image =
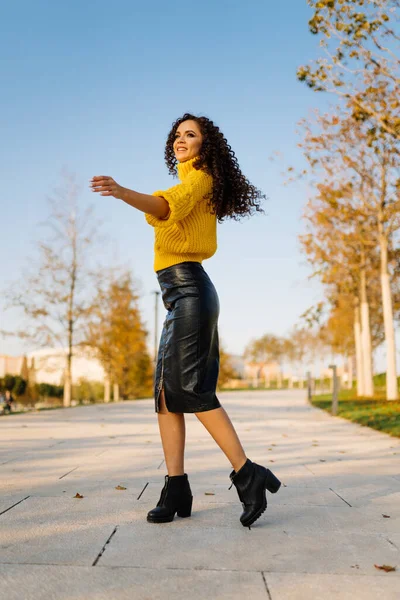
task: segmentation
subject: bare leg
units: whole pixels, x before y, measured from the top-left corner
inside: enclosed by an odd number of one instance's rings
[[[236,432],[230,419],[223,407],[211,410],[195,413],[197,417],[207,430],[230,461],[235,471],[238,471],[245,463],[247,458]]]
[[[185,437],[185,422],[183,413],[172,413],[168,411],[165,403],[164,390],[162,390],[160,397],[160,412],[158,412],[158,422],[167,470],[169,476],[184,475],[184,459]]]

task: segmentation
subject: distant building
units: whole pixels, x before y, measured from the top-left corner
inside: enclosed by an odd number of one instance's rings
[[[47,383],[62,386],[66,364],[66,349],[58,349],[44,348],[28,354],[28,364],[31,369],[34,368],[36,383]],[[91,381],[98,381],[103,382],[105,377],[105,372],[93,349],[89,348],[76,347],[74,350],[74,355],[72,359],[72,381],[75,385],[82,378]]]
[[[12,375],[17,376],[21,374],[22,367],[23,363],[23,356],[17,356],[17,357],[5,355],[0,355],[0,378],[2,378],[6,375]]]

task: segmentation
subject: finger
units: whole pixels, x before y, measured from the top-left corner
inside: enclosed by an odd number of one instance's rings
[[[100,176],[95,176],[89,181],[97,181],[105,179],[109,179],[111,177],[102,175]]]
[[[95,191],[108,191],[113,187],[110,185],[95,185],[97,186],[92,186],[92,190]]]
[[[99,195],[103,196],[112,196],[112,192],[104,192]]]
[[[92,188],[100,189],[101,188],[110,188],[113,186],[113,182],[111,181],[106,182],[102,181],[102,182],[92,184]]]
[[[111,191],[110,188],[102,187],[101,188],[93,189],[91,190],[94,192],[109,192]]]
[[[111,185],[112,181],[114,181],[110,178],[106,178],[108,179],[100,179],[91,183],[92,187],[94,186],[105,185]]]

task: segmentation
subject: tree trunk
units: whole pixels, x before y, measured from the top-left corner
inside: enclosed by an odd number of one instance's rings
[[[67,367],[64,388],[64,406],[70,406],[71,402],[72,374],[72,360],[73,352],[74,330],[74,309],[77,269],[77,237],[75,215],[73,214],[71,218],[71,235],[72,259],[70,275],[68,305],[68,344]]]
[[[397,400],[398,396],[396,366],[396,352],[393,316],[392,297],[388,267],[387,239],[383,230],[383,224],[380,223],[379,234],[381,265],[381,279],[382,299],[385,335],[386,347],[386,396],[387,400]]]
[[[282,388],[282,373],[280,365],[278,368],[277,375],[277,388],[280,389]]]
[[[347,381],[347,389],[350,390],[352,389],[353,381],[353,357],[348,355],[347,360],[347,376],[348,374]]]
[[[364,381],[363,354],[362,341],[361,330],[360,311],[358,298],[357,297],[354,309],[354,332],[356,355],[356,366],[357,388],[357,396],[362,397],[364,394]]]
[[[264,370],[265,376],[265,388],[270,388],[270,376],[269,369],[267,366]]]
[[[118,383],[114,383],[113,388],[113,398],[114,402],[119,402],[119,387]]]
[[[110,401],[110,387],[111,389],[110,383],[110,379],[108,375],[106,375],[104,381],[104,401],[105,403],[109,403]]]
[[[366,276],[365,269],[361,267],[360,280],[361,319],[361,334],[362,338],[364,378],[364,393],[365,397],[373,397],[372,363],[371,334],[370,331],[369,306],[367,296]]]
[[[288,389],[292,389],[293,387],[293,376],[291,372],[289,372],[288,379]]]
[[[63,406],[66,407],[70,407],[71,405],[71,375],[68,371],[66,368],[64,380],[63,402]]]
[[[71,399],[72,377],[71,368],[72,358],[72,354],[70,350],[67,356],[65,373],[64,378],[63,404],[64,407],[69,407],[71,404]]]

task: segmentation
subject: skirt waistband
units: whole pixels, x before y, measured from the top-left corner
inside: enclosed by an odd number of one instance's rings
[[[207,273],[204,269],[201,263],[197,262],[185,261],[168,267],[156,272],[159,284],[161,289],[163,302],[168,310],[178,298],[189,296],[198,296],[204,290],[213,286]]]
[[[164,281],[173,282],[173,281],[178,285],[187,284],[188,280],[192,280],[200,276],[200,277],[207,273],[200,262],[190,261],[180,262],[160,270],[156,271],[156,275],[160,283]]]

